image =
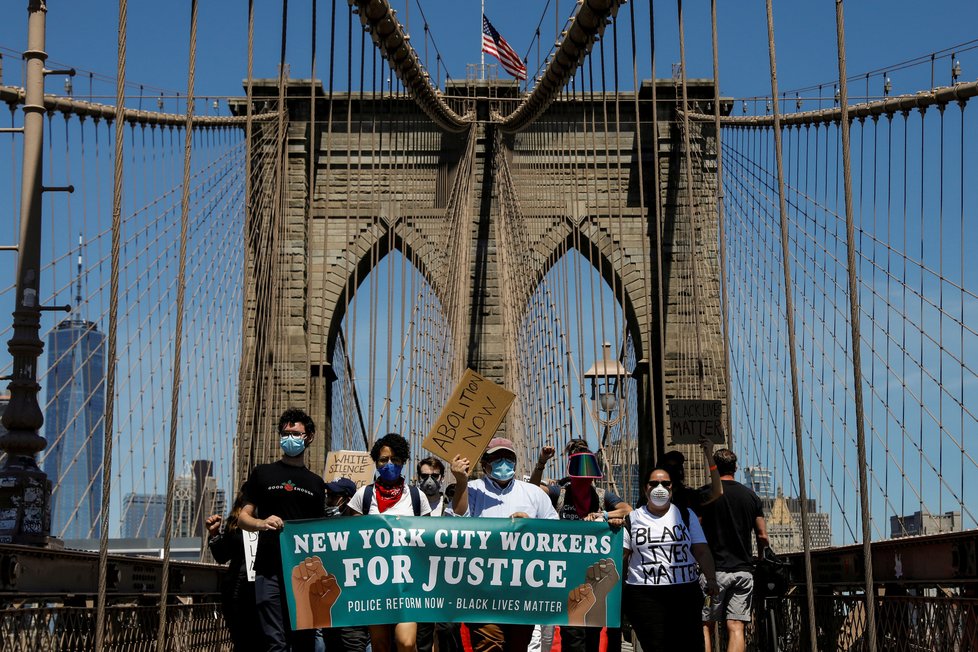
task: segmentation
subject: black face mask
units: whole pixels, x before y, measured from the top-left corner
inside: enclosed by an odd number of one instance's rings
[[[329,518],[341,515],[346,507],[347,500],[341,499],[337,504],[333,504],[327,503],[325,514],[326,517]]]

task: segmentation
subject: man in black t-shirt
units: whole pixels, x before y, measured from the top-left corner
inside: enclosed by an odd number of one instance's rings
[[[745,648],[744,626],[751,620],[753,585],[753,559],[750,536],[755,535],[759,554],[769,545],[761,500],[752,490],[733,479],[737,466],[737,456],[726,448],[715,451],[713,458],[723,486],[723,492],[719,499],[702,507],[702,526],[714,559],[720,592],[703,610],[705,649],[712,650],[711,640],[715,621],[725,620],[728,637],[727,652],[742,652]]]
[[[281,557],[278,538],[286,520],[320,518],[325,515],[326,481],[305,467],[304,454],[315,434],[315,425],[308,415],[297,409],[287,409],[280,418],[278,428],[283,457],[277,462],[255,466],[241,490],[246,502],[238,517],[241,529],[259,532],[255,563],[255,593],[260,623],[266,640],[265,650],[277,652],[313,650],[315,630],[292,631],[289,624]]]

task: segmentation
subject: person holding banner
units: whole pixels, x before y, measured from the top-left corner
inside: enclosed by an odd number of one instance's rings
[[[356,516],[368,514],[411,516],[428,516],[432,512],[429,502],[421,498],[420,492],[416,486],[406,484],[401,472],[410,455],[410,445],[404,437],[395,433],[390,433],[377,440],[372,447],[370,455],[376,466],[375,482],[360,489],[350,501],[347,508],[349,513]],[[402,622],[394,624],[369,626],[372,652],[389,652],[396,647],[398,652],[415,652],[417,648],[417,622]]]
[[[609,521],[618,522],[632,511],[629,505],[614,493],[594,486],[594,480],[603,478],[598,458],[590,449],[586,439],[571,439],[565,448],[565,453],[569,455],[566,478],[557,485],[540,485],[548,494],[561,520]],[[563,652],[599,652],[601,628],[565,626],[561,628],[561,644]],[[617,628],[607,628],[607,652],[619,652],[621,648],[621,630]],[[545,449],[540,456],[541,461],[548,459],[547,453],[554,449]]]
[[[491,440],[481,459],[481,463],[485,476],[469,482],[468,478],[471,468],[470,460],[457,455],[452,459],[452,471],[456,481],[456,487],[451,511],[457,516],[500,518],[531,518],[558,519],[557,514],[548,498],[536,485],[515,479],[517,457],[513,441],[498,437]],[[498,624],[474,624],[469,626],[473,652],[525,652],[533,635],[534,625]]]
[[[369,632],[366,626],[352,626],[350,627],[332,627],[322,629],[324,645],[326,650],[332,652],[364,652],[367,648],[369,641]],[[341,477],[333,481],[326,483],[326,518],[343,518],[347,503],[357,492],[356,484],[349,478]]]
[[[314,629],[291,630],[286,602],[279,538],[279,534],[287,520],[322,518],[325,513],[326,488],[324,479],[305,467],[304,454],[315,435],[315,424],[303,410],[289,408],[280,416],[278,428],[283,456],[278,462],[256,466],[242,488],[245,503],[239,514],[238,521],[241,529],[259,533],[255,564],[255,595],[259,620],[268,652],[284,652],[314,649],[315,639]]]
[[[659,468],[652,470],[645,486],[647,503],[624,518],[624,554],[625,582],[622,595],[624,610],[643,649],[649,651],[671,648],[681,650],[697,650],[703,647],[701,616],[703,597],[699,582],[700,571],[706,577],[705,588],[708,595],[715,596],[718,590],[713,559],[698,518],[691,510],[672,504],[673,481],[666,470]]]

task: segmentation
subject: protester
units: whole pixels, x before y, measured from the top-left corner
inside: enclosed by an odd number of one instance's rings
[[[691,509],[698,514],[702,507],[718,499],[722,493],[723,489],[718,472],[713,460],[713,442],[704,436],[700,440],[699,444],[703,453],[705,463],[709,470],[710,476],[710,481],[706,486],[696,489],[689,487],[685,484],[685,457],[681,451],[677,450],[668,451],[663,456],[658,466],[667,472],[673,480],[673,503],[678,506]]]
[[[227,520],[216,514],[210,516],[204,521],[208,531],[208,546],[215,560],[221,564],[228,564],[222,575],[220,588],[222,613],[231,636],[233,651],[238,652],[246,652],[253,649],[255,640],[261,640],[262,632],[258,623],[254,587],[248,580],[242,531],[239,526],[238,518],[245,501],[244,495],[240,491],[235,500]]]
[[[427,457],[419,462],[416,469],[418,487],[427,498],[431,511],[431,516],[446,516],[449,498],[442,493],[445,466],[437,457]],[[463,648],[459,623],[418,623],[417,646],[419,652],[432,652],[437,641],[437,652],[457,652]],[[454,484],[447,487],[454,490]]]
[[[334,481],[326,483],[326,504],[325,517],[330,518],[341,516],[350,500],[355,494],[357,490],[356,484],[349,478],[342,477]]]
[[[703,601],[696,564],[705,577],[705,589],[710,596],[717,593],[716,578],[710,551],[695,513],[671,503],[672,482],[667,471],[656,469],[651,472],[645,487],[647,502],[643,507],[632,512],[624,520],[624,564],[626,575],[622,598],[624,610],[643,649],[651,651],[664,649],[693,650],[702,647],[701,612]]]
[[[255,466],[242,489],[245,502],[237,518],[241,529],[259,532],[255,564],[256,577],[255,594],[259,621],[267,643],[265,649],[271,652],[313,650],[315,643],[314,630],[292,631],[290,627],[278,537],[287,520],[321,518],[325,513],[325,482],[321,477],[307,469],[304,462],[304,454],[314,437],[315,425],[311,418],[301,410],[290,408],[283,413],[279,420],[278,429],[283,456],[278,462]]]
[[[405,437],[391,432],[375,442],[369,454],[376,465],[375,482],[358,490],[348,504],[348,512],[354,515],[373,514],[427,516],[432,511],[429,502],[421,498],[420,492],[416,486],[406,484],[401,472],[410,455],[410,447]],[[417,622],[403,622],[398,624],[373,625],[369,627],[372,652],[389,652],[396,646],[398,652],[413,651],[417,649]]]
[[[431,516],[442,516],[447,506],[447,500],[442,493],[442,485],[445,469],[444,464],[436,457],[427,457],[419,462],[417,466],[417,475],[418,487],[427,498],[431,511]]]
[[[326,652],[364,652],[369,642],[369,632],[367,627],[363,626],[323,628],[322,632]],[[340,478],[334,481],[326,483],[326,518],[341,518],[349,501],[355,494],[357,490],[356,484],[350,478]]]
[[[702,526],[715,562],[719,592],[711,604],[704,606],[702,616],[705,649],[711,652],[715,623],[722,620],[726,622],[728,652],[742,652],[746,649],[745,623],[751,621],[753,594],[753,561],[751,535],[755,535],[758,555],[762,554],[769,544],[761,501],[754,491],[733,479],[737,469],[737,456],[731,451],[723,447],[714,453],[714,461],[723,485],[723,495],[716,501],[704,507],[702,515]]]
[[[480,461],[485,477],[469,482],[468,478],[471,468],[470,460],[457,455],[453,458],[451,469],[456,481],[456,488],[451,511],[458,516],[501,518],[538,518],[557,519],[557,514],[547,496],[535,485],[515,479],[517,457],[513,443],[506,438],[493,438]],[[532,625],[494,624],[474,624],[469,626],[473,652],[522,652],[526,650],[534,629]]]
[[[605,521],[623,518],[632,511],[629,505],[614,493],[594,486],[594,481],[603,477],[597,456],[592,453],[585,439],[572,439],[564,449],[569,458],[566,478],[556,485],[540,485],[549,496],[561,520]],[[561,626],[561,649],[565,652],[598,652],[600,647],[601,627],[585,627]],[[617,628],[607,628],[607,652],[618,652],[621,648],[621,630]],[[541,452],[540,460],[549,459],[548,452],[546,448]]]

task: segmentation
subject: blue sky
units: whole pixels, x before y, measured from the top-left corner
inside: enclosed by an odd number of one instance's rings
[[[908,0],[847,2],[848,63],[850,75],[872,70],[973,39],[978,13],[977,4],[945,0],[923,4]],[[186,93],[188,3],[133,3],[129,7],[128,79],[150,95]],[[828,82],[836,77],[834,2],[775,2],[780,85],[783,91]],[[88,3],[49,1],[47,48],[52,60],[112,77],[116,68],[117,3],[100,0]],[[763,1],[718,3],[721,93],[738,97],[769,94],[767,43]],[[246,70],[246,2],[200,2],[200,15],[197,93],[214,96],[239,95]],[[420,0],[432,37],[452,77],[464,77],[466,64],[480,61],[479,3],[471,0]],[[520,55],[529,51],[531,65],[536,61],[535,29],[542,18],[541,37],[544,52],[553,41],[557,8],[561,25],[573,7],[571,0],[486,0],[486,13]],[[686,2],[686,47],[690,77],[712,77],[708,1]],[[255,76],[274,76],[279,58],[281,3],[256,1]],[[310,0],[293,0],[289,4],[287,59],[295,76],[307,76],[310,69]],[[679,61],[675,3],[659,1],[656,5],[657,76],[669,76],[671,63]],[[8,2],[4,20],[0,22],[0,46],[21,52],[26,42],[26,2]],[[637,12],[640,72],[648,77],[648,2],[637,1],[621,8],[620,15]],[[408,24],[417,51],[424,52],[424,24],[416,0],[393,0],[401,21]],[[318,69],[324,72],[329,60],[330,2],[319,0]],[[929,83],[930,65],[911,71],[891,74],[895,92],[918,90]],[[337,66],[346,61],[345,33],[348,4],[337,1]],[[19,66],[9,51],[4,51],[4,80],[18,84]],[[961,55],[965,78],[973,77],[978,61],[968,53]],[[92,85],[95,92],[114,96],[114,86],[96,79]],[[75,94],[86,94],[90,83],[82,73],[75,79]],[[620,35],[620,56],[629,56],[626,31]],[[949,75],[947,61],[938,64],[938,80]],[[60,91],[61,79],[49,80],[50,91]],[[434,46],[429,45],[430,68],[435,72]]]

